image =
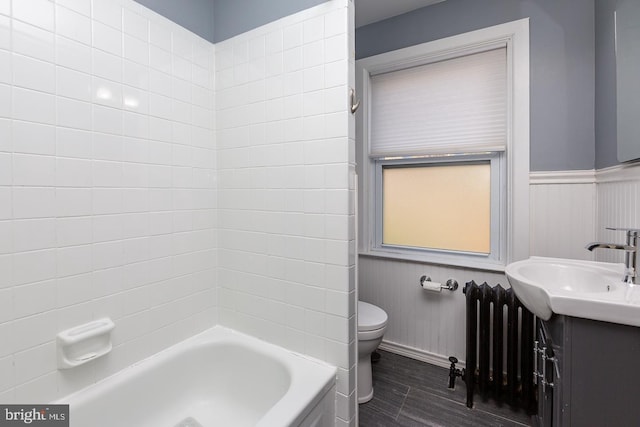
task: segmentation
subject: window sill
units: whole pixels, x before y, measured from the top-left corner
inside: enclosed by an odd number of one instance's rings
[[[505,269],[505,265],[501,263],[487,260],[481,260],[469,258],[464,258],[456,259],[456,257],[440,256],[429,254],[417,254],[398,251],[386,250],[360,250],[357,255],[372,258],[395,259],[393,260],[411,261],[454,268],[462,268],[485,271],[504,273]]]

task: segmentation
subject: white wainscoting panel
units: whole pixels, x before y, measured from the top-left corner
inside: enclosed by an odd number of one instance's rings
[[[375,257],[361,256],[359,262],[359,299],[377,305],[387,312],[389,319],[384,341],[394,347],[401,346],[409,350],[414,349],[416,354],[422,353],[425,357],[419,357],[403,352],[408,356],[430,361],[431,363],[448,366],[447,357],[453,355],[464,361],[465,355],[465,297],[462,290],[466,282],[473,280],[480,284],[485,281],[492,286],[499,283],[504,287],[508,286],[506,278],[502,273],[488,272],[423,264],[409,261],[402,261]],[[418,283],[421,275],[429,275],[433,281],[445,283],[448,278],[455,278],[461,286],[454,292],[444,290],[439,293],[423,290]]]
[[[596,209],[596,187],[594,170],[570,172],[536,172],[530,174],[530,255],[589,260],[593,258],[593,254],[585,249],[585,245],[595,239]]]
[[[625,243],[625,232],[606,230],[606,227],[619,227],[640,228],[640,165],[631,165],[619,166],[603,169],[597,172],[597,196],[598,200],[597,211],[597,217],[596,240],[604,242],[617,243]],[[613,262],[624,262],[624,253],[620,251],[596,249],[595,258],[600,261]]]

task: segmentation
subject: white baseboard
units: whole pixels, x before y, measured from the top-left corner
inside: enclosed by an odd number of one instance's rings
[[[382,350],[431,364],[445,368],[449,368],[451,363],[448,359],[449,356],[440,355],[411,347],[383,340],[379,347]],[[465,367],[465,360],[459,360],[459,362],[456,366],[461,369]]]

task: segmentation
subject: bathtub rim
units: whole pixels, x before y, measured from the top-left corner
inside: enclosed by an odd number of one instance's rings
[[[291,377],[289,387],[278,401],[262,415],[256,426],[294,426],[300,424],[313,409],[336,385],[337,368],[321,360],[287,349],[245,333],[220,325],[216,325],[168,347],[89,385],[55,400],[51,404],[80,404],[99,396],[101,389],[115,387],[126,382],[128,376],[142,373],[146,370],[152,370],[171,358],[204,345],[217,342],[234,344],[255,349],[259,353],[265,354],[281,361]],[[318,369],[308,369],[314,366]]]

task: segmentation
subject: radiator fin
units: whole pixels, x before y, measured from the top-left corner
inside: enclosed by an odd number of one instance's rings
[[[473,407],[473,397],[476,389],[484,401],[491,398],[500,404],[504,402],[515,408],[523,408],[530,414],[534,412],[536,407],[533,379],[533,340],[534,316],[518,300],[511,288],[505,289],[499,285],[492,287],[485,283],[478,285],[472,280],[465,287],[467,313],[466,326],[466,361],[465,380],[467,387],[467,407]]]

